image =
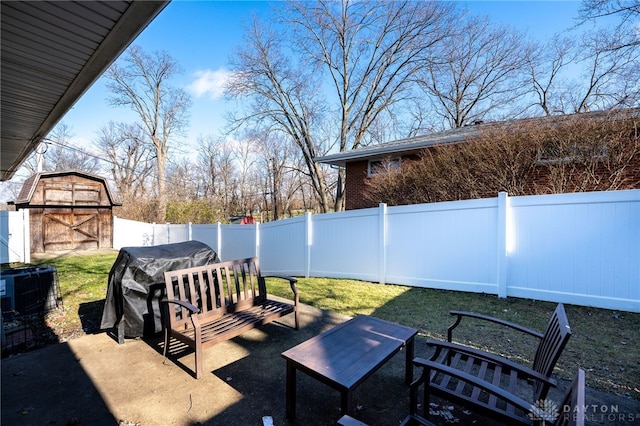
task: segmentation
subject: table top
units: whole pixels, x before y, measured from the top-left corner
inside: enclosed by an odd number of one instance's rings
[[[412,328],[369,316],[359,315],[282,353],[283,357],[294,364],[296,368],[323,378],[337,385],[350,389],[361,381],[395,354],[404,345],[417,334],[417,330]]]

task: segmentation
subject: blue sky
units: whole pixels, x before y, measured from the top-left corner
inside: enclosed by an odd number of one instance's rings
[[[189,91],[193,100],[189,132],[186,140],[195,142],[199,136],[218,135],[224,124],[224,112],[229,106],[221,97],[220,84],[223,80],[229,57],[233,51],[242,41],[242,26],[255,14],[263,16],[268,12],[270,5],[267,1],[191,1],[173,0],[134,42],[149,53],[163,49],[176,60],[184,70],[184,74],[173,82]],[[468,1],[460,2],[474,13],[488,15],[494,22],[511,25],[527,33],[534,38],[544,39],[573,25],[581,2],[575,1]],[[133,121],[132,113],[125,109],[108,106],[107,100],[109,93],[106,89],[104,80],[100,79],[91,87],[61,121],[72,129],[74,145],[87,147],[95,139],[98,129],[110,121]]]

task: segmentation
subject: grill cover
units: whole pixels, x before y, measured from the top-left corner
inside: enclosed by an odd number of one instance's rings
[[[200,266],[220,261],[215,251],[205,244],[197,241],[184,242],[146,247],[125,247],[120,249],[119,254],[109,274],[106,298],[101,323],[102,330],[117,327],[124,332],[125,337],[150,337],[162,331],[162,323],[160,301],[164,295],[164,271]]]

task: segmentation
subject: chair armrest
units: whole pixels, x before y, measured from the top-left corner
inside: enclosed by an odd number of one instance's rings
[[[196,314],[200,312],[200,309],[192,304],[188,302],[180,300],[172,300],[164,299],[160,301],[163,303],[171,303],[179,305],[185,308],[190,311],[190,314]]]
[[[447,349],[453,353],[457,352],[466,354],[470,356],[483,359],[511,369],[517,371],[518,375],[527,379],[531,379],[546,383],[551,386],[556,387],[557,381],[523,365],[514,362],[506,358],[484,351],[454,343],[428,339],[426,344],[431,347],[436,347],[436,351],[429,361],[434,363],[443,349]],[[445,356],[452,356],[450,353]]]
[[[497,386],[489,382],[480,379],[463,371],[429,360],[421,358],[415,358],[412,363],[418,367],[423,367],[427,372],[427,376],[430,377],[430,370],[434,370],[446,375],[454,377],[473,386],[480,388],[513,405],[526,412],[530,410],[532,406],[530,402],[525,401],[516,395],[512,394]],[[428,381],[426,386],[430,386]]]
[[[460,323],[463,317],[467,317],[487,321],[512,328],[541,339],[544,335],[538,331],[522,326],[518,324],[493,317],[481,314],[470,312],[453,310],[449,312],[452,315],[457,316],[456,322],[447,328],[447,340],[452,343],[452,332]]]

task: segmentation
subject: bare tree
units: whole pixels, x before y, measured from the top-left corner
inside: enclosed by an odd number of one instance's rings
[[[114,95],[109,99],[112,105],[130,107],[137,115],[140,120],[140,125],[146,135],[145,141],[149,141],[155,149],[156,159],[156,184],[158,196],[157,222],[165,221],[167,201],[166,186],[166,166],[170,145],[182,132],[188,123],[188,113],[191,103],[190,97],[184,90],[170,86],[169,80],[181,72],[177,63],[165,52],[157,52],[150,56],[138,47],[133,45],[127,52],[122,60],[111,66],[105,75],[109,82],[107,86]]]
[[[535,54],[531,56],[528,65],[535,98],[533,105],[541,108],[545,115],[559,114],[565,111],[565,98],[570,94],[567,90],[567,81],[564,76],[565,72],[576,60],[576,43],[572,38],[556,35],[548,42],[538,48]]]
[[[620,17],[620,24],[625,25],[640,16],[640,1],[634,0],[583,0],[579,12],[579,18],[583,21],[594,20],[611,16],[616,16]]]
[[[258,157],[257,168],[265,204],[270,206],[268,218],[275,220],[282,218],[287,212],[291,215],[291,208],[295,201],[295,196],[301,196],[300,187],[300,174],[297,166],[298,162],[297,152],[287,139],[267,134],[255,136]]]
[[[269,31],[255,21],[245,34],[244,48],[237,50],[231,65],[235,71],[235,77],[231,79],[227,88],[229,95],[236,97],[247,97],[252,100],[247,115],[229,118],[234,127],[254,127],[256,132],[270,132],[277,134],[288,135],[303,153],[307,174],[316,192],[320,197],[323,211],[329,211],[327,199],[327,186],[322,168],[312,160],[325,152],[315,141],[312,128],[323,109],[317,88],[321,84],[302,66],[296,68],[282,50],[283,41],[275,32]]]
[[[424,57],[429,57],[432,49],[446,34],[444,29],[452,15],[451,6],[434,2],[363,2],[344,0],[340,2],[319,1],[310,6],[304,2],[292,2],[288,23],[293,23],[294,37],[304,57],[310,59],[312,63],[329,74],[329,83],[336,100],[331,116],[339,119],[338,148],[340,152],[359,148],[377,120],[384,114],[392,114],[392,107],[406,100],[410,93],[409,89],[414,76],[423,65]],[[338,211],[344,209],[344,190],[342,181],[344,177],[341,172],[338,176],[337,190],[334,209]]]
[[[557,37],[537,52],[530,62],[530,71],[531,81],[537,98],[533,104],[540,106],[545,114],[566,114],[640,105],[640,34],[634,26],[634,19],[639,16],[637,3],[606,0],[585,0],[580,11],[579,25],[567,30],[566,37]],[[616,15],[622,17],[616,26],[610,23]],[[602,17],[608,17],[606,24],[599,22]]]
[[[532,52],[532,47],[523,40],[523,36],[516,31],[506,27],[500,27],[493,24],[486,18],[471,16],[460,19],[457,25],[451,28],[452,34],[443,40],[440,57],[428,63],[417,83],[431,102],[431,109],[446,123],[446,127],[454,128],[491,118],[515,117],[521,113],[522,109],[514,110],[519,105],[516,101],[531,89],[524,78],[527,63]]]
[[[149,145],[144,142],[145,136],[139,127],[131,124],[110,122],[106,125],[101,127],[95,144],[107,161],[107,168],[118,192],[124,197],[133,200],[146,196],[148,180],[153,173],[153,155]]]
[[[47,172],[69,170],[76,170],[88,173],[97,173],[100,169],[99,158],[83,149],[75,146],[72,141],[74,136],[72,128],[62,121],[50,133],[42,142],[31,156],[29,160],[25,162],[25,167],[29,172],[34,173],[41,171]]]
[[[134,220],[155,221],[154,208],[149,208],[157,201],[151,197],[149,182],[153,174],[154,167],[153,152],[149,144],[143,142],[145,136],[139,127],[133,124],[111,122],[99,129],[98,136],[94,143],[100,154],[103,161],[103,170],[107,170],[122,203],[121,207],[117,208],[116,212],[121,217]]]
[[[280,131],[293,141],[302,152],[307,174],[318,197],[322,211],[343,209],[344,200],[343,179],[339,173],[333,206],[329,205],[330,200],[325,170],[312,160],[335,146],[338,151],[356,149],[362,144],[376,120],[384,114],[391,114],[394,105],[407,99],[409,85],[430,49],[443,35],[444,19],[451,15],[452,6],[433,2],[364,2],[344,0],[340,2],[319,1],[313,2],[290,2],[281,24],[291,32],[286,37],[266,30],[255,23],[247,33],[245,47],[235,55],[234,67],[237,77],[229,87],[231,96],[249,96],[253,102],[251,111],[235,123],[261,124],[264,129]],[[298,55],[289,57],[283,53],[287,48]],[[330,128],[335,129],[328,138],[322,132]],[[338,124],[329,127],[328,122]]]
[[[637,104],[640,99],[640,46],[626,41],[634,36],[617,30],[602,29],[602,30],[586,33],[578,47],[580,52],[578,62],[585,65],[585,70],[577,86],[578,90],[572,90],[573,96],[571,100],[572,112],[583,112],[621,106],[632,106]]]
[[[228,218],[242,209],[239,205],[239,181],[238,168],[236,162],[236,153],[231,141],[224,138],[216,138],[209,136],[199,139],[199,152],[195,167],[200,178],[201,196],[210,201],[212,208],[219,212],[223,218]]]

